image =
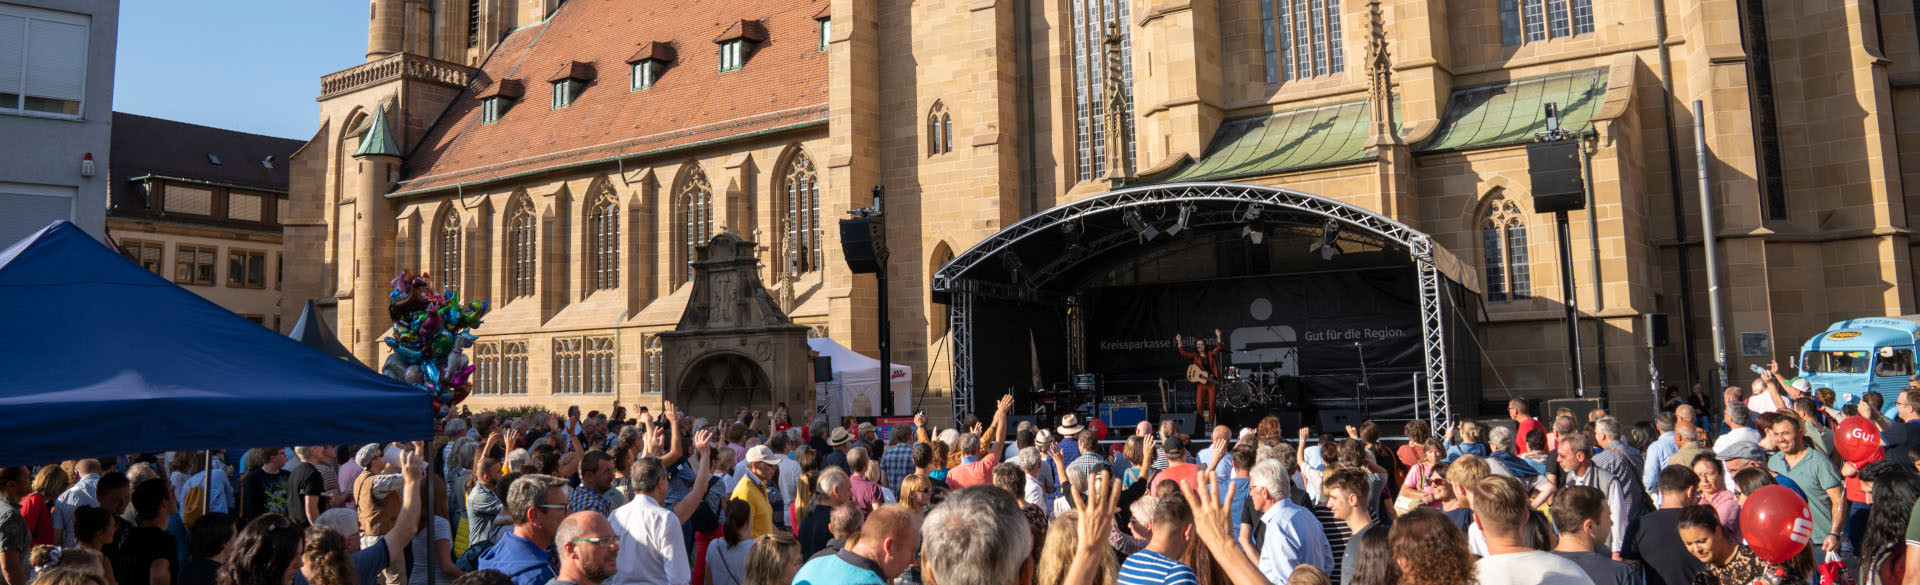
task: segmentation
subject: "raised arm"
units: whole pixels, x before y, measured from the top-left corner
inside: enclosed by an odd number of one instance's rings
[[[674,506],[674,512],[680,523],[688,522],[698,507],[703,502],[712,473],[710,468],[711,452],[708,448],[714,433],[709,429],[703,429],[695,433],[692,457],[696,478],[687,495]]]
[[[1228,574],[1230,582],[1239,585],[1272,585],[1258,567],[1234,541],[1229,526],[1234,488],[1230,483],[1222,493],[1217,477],[1210,474],[1199,474],[1196,478],[1199,489],[1187,483],[1179,483],[1180,488],[1192,506],[1194,533],[1212,554],[1217,565]]]
[[[414,452],[402,450],[401,463],[403,483],[402,492],[402,507],[395,519],[393,526],[383,538],[389,554],[389,566],[406,566],[405,549],[418,530],[421,513],[420,491],[424,472],[422,459]],[[417,450],[426,448],[425,443],[416,443]]]
[[[1013,402],[1013,396],[1009,394],[1000,398],[992,422],[986,429],[986,433],[990,438],[989,446],[986,452],[990,455],[1004,452],[1004,432],[1005,420]]]
[[[679,439],[680,435],[680,423],[678,413],[672,402],[666,400],[663,404],[663,413],[669,420],[669,434],[667,439],[669,451],[662,459],[662,465],[670,467],[680,461],[685,455],[684,447]]]
[[[1079,548],[1060,583],[1072,584],[1095,583],[1095,572],[1101,567],[1103,555],[1113,555],[1108,544],[1108,537],[1114,526],[1114,517],[1112,513],[1119,495],[1118,482],[1114,481],[1109,472],[1103,471],[1087,478],[1089,489],[1084,500],[1075,490],[1067,490],[1074,508],[1079,511],[1077,527]],[[1056,529],[1066,529],[1066,527],[1056,525]]]

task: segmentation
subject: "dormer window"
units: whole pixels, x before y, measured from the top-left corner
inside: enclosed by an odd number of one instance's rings
[[[819,40],[818,51],[823,52],[828,51],[831,34],[832,22],[830,18],[823,18],[818,20],[819,36]]]
[[[734,40],[722,43],[720,55],[720,72],[731,71],[741,68],[744,62],[746,40]]]
[[[560,109],[570,106],[594,77],[596,71],[591,63],[579,61],[571,61],[564,64],[548,81],[553,84],[552,109]]]
[[[740,69],[755,47],[767,39],[766,29],[761,22],[754,20],[741,20],[727,28],[715,41],[719,45],[719,70],[723,72]]]
[[[631,67],[631,79],[630,92],[651,88],[660,78],[669,64],[675,60],[676,52],[672,44],[661,42],[642,43],[639,49],[627,62]]]
[[[499,81],[476,97],[481,100],[482,112],[482,124],[490,124],[499,120],[510,107],[512,103],[522,96],[523,91],[521,81],[516,79],[505,79]]]
[[[553,83],[553,109],[567,108],[584,87],[584,83],[573,80],[564,80]]]

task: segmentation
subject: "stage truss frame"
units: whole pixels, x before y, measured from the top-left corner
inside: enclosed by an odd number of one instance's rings
[[[960,277],[983,263],[997,261],[1001,254],[1029,237],[1095,216],[1138,209],[1201,201],[1264,205],[1264,214],[1303,215],[1339,221],[1343,239],[1354,239],[1350,230],[1406,252],[1413,261],[1417,275],[1426,385],[1416,385],[1417,391],[1424,390],[1425,416],[1437,428],[1445,428],[1451,417],[1442,277],[1431,236],[1367,209],[1315,195],[1282,188],[1234,183],[1177,183],[1126,188],[1067,203],[1029,216],[972,246],[935,273],[931,280],[932,290],[948,296],[953,348],[953,398],[956,420],[973,410],[974,386],[972,308],[974,296],[1066,305],[1066,295],[1039,288],[1070,268],[1139,237],[1130,230],[1106,234],[1086,244],[1089,253],[1056,258],[1016,286]],[[1232,212],[1210,211],[1197,214],[1189,220],[1190,228],[1239,222]],[[1416,396],[1416,418],[1420,415],[1422,397]]]

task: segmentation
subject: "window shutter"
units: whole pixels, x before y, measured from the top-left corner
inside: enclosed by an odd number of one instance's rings
[[[228,215],[230,219],[250,221],[261,221],[261,196],[253,194],[230,193]]]
[[[211,191],[207,189],[174,184],[165,186],[164,197],[165,201],[164,211],[170,213],[184,213],[202,215],[210,215],[212,210]]]
[[[0,213],[0,247],[10,246],[46,227],[54,220],[71,220],[73,200],[71,195],[63,196],[7,192],[4,187],[0,187],[0,209],[6,209],[7,213]]]
[[[21,79],[25,55],[26,18],[18,16],[0,14],[0,94],[18,94],[21,90]],[[0,102],[0,109],[10,109],[19,108],[16,97],[14,101]]]
[[[41,20],[33,20],[28,23],[28,38],[31,42],[27,47],[25,92],[28,96],[78,102],[82,100],[88,51],[87,26]]]

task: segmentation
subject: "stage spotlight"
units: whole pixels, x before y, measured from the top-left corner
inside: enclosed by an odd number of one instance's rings
[[[1123,216],[1123,221],[1144,240],[1152,240],[1160,234],[1159,230],[1148,224],[1142,219],[1140,213],[1136,210],[1128,210]]]
[[[1089,250],[1085,245],[1078,242],[1074,242],[1069,244],[1064,250],[1062,254],[1062,259],[1067,262],[1076,262],[1084,258],[1089,255]]]
[[[1011,283],[1018,284],[1023,280],[1030,276],[1030,272],[1025,268],[1024,264],[1017,254],[1010,250],[1006,250],[1001,255],[1001,260],[1004,267],[1008,270]]]
[[[1324,260],[1330,260],[1343,252],[1338,243],[1338,236],[1340,227],[1337,221],[1329,220],[1323,224],[1320,239],[1310,246],[1308,252],[1319,251]]]
[[[1267,230],[1266,222],[1261,217],[1263,210],[1263,204],[1253,204],[1246,211],[1242,213],[1238,219],[1245,224],[1240,232],[1242,236],[1249,238],[1250,242],[1257,245],[1263,243],[1264,237]]]
[[[1176,223],[1166,231],[1170,234],[1178,234],[1187,228],[1191,215],[1195,207],[1191,204],[1184,204],[1180,206]]]

